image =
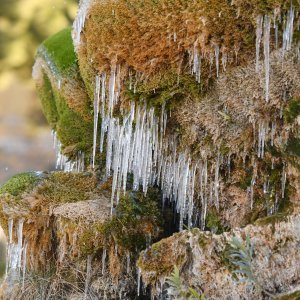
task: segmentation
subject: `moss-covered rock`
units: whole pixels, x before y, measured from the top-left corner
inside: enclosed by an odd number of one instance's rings
[[[41,179],[41,175],[37,172],[26,172],[28,173],[24,173],[18,174],[14,176],[0,187],[0,194],[6,194],[6,193],[16,197],[21,195],[25,192],[33,189]]]
[[[30,255],[27,261],[27,268],[28,276],[44,276],[51,270],[55,269],[55,274],[50,275],[52,279],[62,276],[66,282],[70,280],[80,290],[82,283],[82,274],[85,270],[86,260],[92,258],[95,269],[100,268],[100,273],[107,272],[105,279],[113,282],[112,291],[118,290],[118,282],[126,281],[128,286],[124,294],[136,289],[136,282],[132,279],[135,274],[135,264],[138,253],[160,237],[162,230],[162,223],[161,216],[158,206],[159,193],[155,189],[151,190],[147,196],[137,192],[129,192],[121,197],[119,205],[115,209],[113,216],[111,216],[111,193],[107,189],[108,185],[103,184],[99,186],[95,174],[89,173],[74,173],[52,172],[50,173],[43,173],[38,176],[30,173],[17,175],[3,186],[0,195],[0,222],[8,237],[8,223],[12,224],[12,242],[17,244],[18,238],[17,229],[21,221],[23,225],[22,238]],[[101,275],[97,273],[94,280],[100,279]],[[100,264],[104,259],[103,268]]]
[[[300,299],[300,291],[296,291],[291,293],[275,298],[275,300],[296,300]]]
[[[37,90],[42,103],[44,113],[50,125],[56,133],[61,143],[66,155],[70,158],[74,158],[78,152],[85,152],[87,157],[91,150],[93,127],[91,109],[91,102],[86,93],[84,84],[79,73],[79,70],[71,36],[71,30],[68,28],[47,39],[38,49],[36,61],[33,74],[37,84]]]
[[[188,287],[192,287],[203,292],[206,297],[213,297],[218,299],[247,296],[254,299],[264,299],[264,295],[273,295],[286,293],[298,287],[294,276],[299,277],[298,271],[294,269],[299,255],[297,249],[299,242],[297,225],[299,221],[299,215],[290,215],[279,219],[273,224],[248,225],[244,228],[237,228],[219,235],[199,231],[201,230],[184,231],[162,240],[141,253],[138,263],[144,283],[150,286],[156,296],[159,291],[156,287],[159,282],[163,282],[171,273],[175,264],[179,268],[182,282]],[[233,239],[237,239],[241,245],[236,248],[235,256],[228,255],[233,244]],[[240,264],[232,264],[234,259],[238,260]],[[251,244],[252,254],[247,252]],[[284,256],[285,264],[279,263]],[[269,253],[267,263],[265,253]]]

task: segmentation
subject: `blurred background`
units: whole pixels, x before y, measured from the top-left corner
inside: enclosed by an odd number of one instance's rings
[[[39,44],[48,37],[66,27],[71,25],[75,16],[78,4],[76,0],[0,0],[0,186],[13,175],[25,171],[50,170],[54,168],[54,151],[52,147],[51,130],[47,125],[42,113],[40,103],[36,96],[31,76],[32,67],[36,50]],[[0,227],[0,279],[5,267],[5,244],[3,232]]]

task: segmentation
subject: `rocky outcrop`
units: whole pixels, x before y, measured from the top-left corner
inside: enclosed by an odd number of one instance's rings
[[[299,283],[300,266],[296,263],[300,258],[299,248],[300,242],[300,215],[282,216],[274,216],[260,220],[254,225],[249,225],[242,229],[237,229],[218,235],[196,229],[181,232],[160,241],[141,253],[138,265],[141,270],[142,279],[145,284],[150,286],[154,295],[162,295],[167,285],[165,280],[171,273],[175,265],[179,268],[182,280],[186,288],[192,287],[209,299],[263,299],[289,292],[300,288]],[[230,254],[233,247],[232,242],[236,239],[242,242],[239,250],[244,256],[244,265],[248,258],[246,238],[250,241],[253,248],[253,255],[250,260],[248,274],[234,272],[243,270],[234,265],[235,259]]]
[[[38,49],[33,75],[46,117],[53,131],[58,167],[66,172],[24,174],[14,178],[1,188],[0,221],[8,236],[8,274],[21,276],[10,271],[26,272],[20,289],[5,290],[34,297],[131,299],[143,296],[139,278],[141,274],[144,282],[151,287],[153,295],[170,293],[159,286],[177,265],[186,285],[212,299],[259,298],[296,290],[299,270],[296,266],[299,228],[300,127],[299,20],[299,2],[250,0],[240,1],[192,1],[146,0],[91,1],[82,0],[72,31],[66,29],[47,39]],[[48,285],[43,285],[41,297],[34,294],[36,289],[28,280],[30,271],[48,278]],[[163,221],[170,234],[177,230],[182,231],[149,247],[152,242],[162,238]],[[138,263],[140,270],[136,271],[136,260],[143,249]],[[241,284],[236,281],[243,276],[247,283]],[[241,265],[249,268],[239,273]],[[167,223],[166,216],[175,221]]]
[[[65,173],[59,172],[49,173],[27,173],[16,176],[6,183],[1,189],[0,203],[1,215],[1,225],[5,230],[8,239],[7,250],[7,272],[6,279],[2,285],[3,299],[23,299],[22,295],[26,294],[27,299],[73,299],[74,295],[82,299],[98,299],[102,297],[109,299],[133,299],[136,289],[136,271],[135,264],[137,253],[160,234],[160,215],[156,203],[152,200],[137,193],[121,197],[117,210],[111,216],[110,193],[106,186],[98,186],[95,175],[88,173]]]

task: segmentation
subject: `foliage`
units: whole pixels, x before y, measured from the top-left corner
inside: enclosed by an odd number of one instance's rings
[[[232,272],[237,275],[237,276],[241,282],[248,282],[255,285],[258,285],[254,270],[253,265],[254,245],[252,244],[249,236],[246,236],[245,244],[238,238],[235,235],[230,242],[231,249],[229,251],[229,257],[230,261],[235,268]]]
[[[166,282],[169,286],[167,289],[168,296],[172,299],[185,300],[205,300],[205,298],[203,294],[201,295],[194,289],[190,287],[188,288],[187,288],[183,285],[182,280],[180,276],[179,270],[177,266],[175,266],[174,269],[173,273],[168,277],[167,278]]]

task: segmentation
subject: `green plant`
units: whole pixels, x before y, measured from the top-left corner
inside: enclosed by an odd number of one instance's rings
[[[238,279],[241,283],[246,281],[257,286],[259,286],[254,270],[253,265],[254,246],[251,241],[249,236],[247,234],[246,238],[245,243],[235,236],[234,236],[230,242],[229,259],[231,263],[234,267],[233,273],[237,275],[237,277],[242,277]]]
[[[253,261],[255,250],[254,245],[251,240],[248,234],[244,242],[237,237],[235,235],[230,242],[230,248],[228,252],[229,253],[228,257],[231,264],[235,267],[232,272],[236,275],[240,282],[245,282],[250,284],[261,294],[265,294],[272,298],[274,297],[261,286],[257,277],[255,267]]]
[[[172,299],[180,299],[185,300],[183,299],[192,300],[205,300],[205,298],[203,294],[201,295],[194,289],[190,287],[187,288],[183,285],[182,280],[180,276],[179,270],[177,266],[175,266],[171,276],[167,277],[166,281],[169,286],[167,289],[168,296]]]

